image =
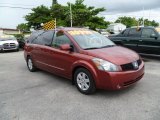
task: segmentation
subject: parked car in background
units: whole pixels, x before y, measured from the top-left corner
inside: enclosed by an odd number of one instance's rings
[[[33,33],[27,41],[24,48],[24,55],[29,71],[33,72],[38,68],[58,75],[62,76],[71,80],[76,86],[81,93],[85,94],[89,94],[94,93],[96,89],[100,89],[119,90],[130,86],[134,84],[142,78],[144,74],[144,63],[138,54],[133,51],[123,47],[117,46],[111,41],[107,38],[97,32],[91,30],[79,28],[60,28],[62,29],[57,29],[56,34],[54,30],[44,31],[38,31]]]
[[[128,28],[124,30],[124,31],[117,35],[113,35],[109,36],[109,40],[110,39],[118,45],[121,45],[136,51],[142,54],[156,55],[160,56],[160,30],[159,28],[149,27],[141,27],[137,28],[138,27],[134,28]]]
[[[15,37],[0,37],[0,50],[1,52],[6,51],[12,50],[17,51],[19,51],[19,44]]]
[[[24,49],[25,43],[25,41],[23,40],[18,40],[19,46],[19,48]]]
[[[99,33],[106,37],[107,37],[111,34],[110,33],[106,31],[108,30],[103,29],[98,30]]]

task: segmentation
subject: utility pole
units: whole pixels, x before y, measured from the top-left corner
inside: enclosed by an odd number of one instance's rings
[[[58,3],[57,0],[52,0],[52,6]]]
[[[144,5],[143,7],[143,28],[144,26]]]
[[[70,3],[70,20],[71,26],[72,28],[73,20],[72,14],[72,10],[71,1]]]

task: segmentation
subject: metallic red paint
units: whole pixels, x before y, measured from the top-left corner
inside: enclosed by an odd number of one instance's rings
[[[60,48],[62,50],[69,51],[71,48],[69,44],[63,44],[65,45],[61,45]]]
[[[134,52],[126,48],[121,47],[117,46],[113,47],[98,49],[88,50],[84,50],[80,48],[71,35],[66,32],[68,30],[73,29],[75,28],[64,29],[62,27],[61,31],[65,33],[72,42],[77,51],[77,52],[66,51],[68,50],[70,46],[68,45],[62,45],[60,49],[55,48],[47,46],[32,44],[26,43],[25,47],[24,48],[24,55],[26,60],[29,55],[33,60],[35,66],[46,71],[59,75],[72,80],[73,76],[73,74],[76,68],[83,67],[90,71],[94,79],[97,88],[102,89],[116,90],[125,88],[135,83],[139,80],[141,79],[144,74],[144,62],[140,65],[138,70],[128,71],[112,72],[102,71],[98,69],[95,65],[92,60],[94,58],[100,58],[111,62],[119,66],[120,68],[120,65],[129,63],[139,59],[139,56]]]

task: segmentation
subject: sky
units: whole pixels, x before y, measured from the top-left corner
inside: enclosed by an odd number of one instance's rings
[[[155,20],[158,22],[160,22],[160,1],[158,0],[98,0],[85,0],[85,2],[84,3],[89,6],[102,7],[103,7],[107,10],[105,12],[101,13],[100,12],[100,16],[104,16],[107,21],[109,21],[113,22],[119,17],[124,16],[128,16],[137,18],[137,19],[144,16],[144,18],[146,18],[150,20]],[[3,6],[19,7],[28,8],[32,8],[36,7],[40,5],[51,6],[52,2],[52,0],[0,0],[0,28],[16,28],[17,25],[21,23],[25,23],[26,21],[25,22],[24,16],[32,12],[30,9],[25,9],[11,8],[5,7]],[[65,5],[69,1],[73,3],[76,1],[74,0],[58,0],[58,3]]]

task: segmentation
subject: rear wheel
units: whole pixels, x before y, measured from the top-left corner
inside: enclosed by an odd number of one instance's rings
[[[37,69],[34,65],[32,60],[31,57],[28,57],[27,60],[27,65],[30,72],[33,72],[37,70]]]
[[[95,83],[91,74],[87,69],[83,68],[78,68],[80,69],[77,69],[74,75],[74,78],[75,84],[77,88],[81,93],[86,94],[90,94],[94,93],[96,89],[95,84]]]

